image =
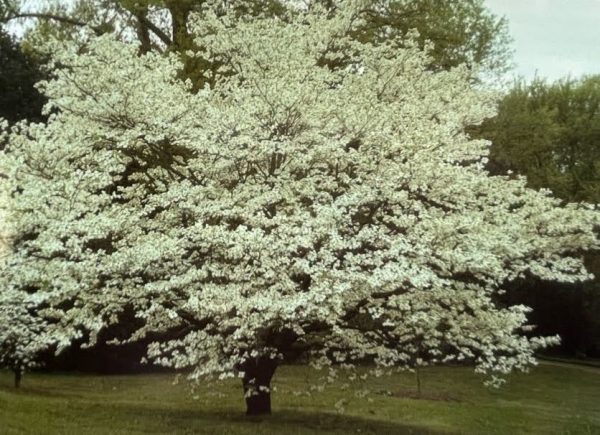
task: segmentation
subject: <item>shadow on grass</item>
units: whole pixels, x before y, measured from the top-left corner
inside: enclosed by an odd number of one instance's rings
[[[15,395],[26,398],[28,397],[33,398],[39,397],[46,398],[70,398],[74,396],[69,392],[55,391],[51,391],[46,388],[40,387],[21,386],[20,388],[15,388],[14,386],[6,385],[0,385],[0,392],[7,394]]]
[[[279,410],[275,409],[272,415],[261,417],[247,417],[241,408],[217,409],[167,409],[159,407],[140,406],[120,404],[119,413],[139,418],[149,414],[164,423],[176,423],[171,426],[178,433],[182,432],[201,433],[258,433],[295,434],[299,433],[382,434],[436,434],[449,433],[446,431],[438,431],[427,428],[390,421],[385,421],[332,412],[314,412],[285,408]]]
[[[454,402],[459,403],[464,401],[456,395],[443,391],[429,391],[419,392],[413,389],[396,389],[394,390],[379,390],[374,393],[381,396],[393,397],[403,399],[450,402]]]

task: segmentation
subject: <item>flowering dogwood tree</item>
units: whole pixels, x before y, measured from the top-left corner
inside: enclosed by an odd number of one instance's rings
[[[26,295],[17,291],[4,289],[0,293],[0,322],[2,326],[0,330],[0,367],[9,368],[14,374],[14,386],[19,389],[24,372],[39,365],[38,357],[40,353],[48,349],[53,343],[52,337],[47,334],[48,328],[44,319],[36,314],[35,306],[25,303]]]
[[[376,370],[466,359],[492,377],[532,365],[534,351],[555,339],[525,337],[526,307],[501,307],[495,300],[505,282],[525,274],[568,281],[588,278],[579,254],[596,246],[597,213],[583,205],[562,205],[547,193],[527,189],[523,180],[489,176],[484,169],[487,142],[470,139],[463,129],[494,114],[494,96],[471,87],[467,68],[435,73],[427,68],[427,54],[405,40],[391,40],[376,46],[344,38],[358,22],[354,2],[345,2],[333,15],[317,10],[292,12],[287,20],[271,18],[246,20],[207,13],[194,19],[198,54],[216,68],[208,72],[216,86],[191,93],[193,83],[178,80],[179,62],[174,55],[138,54],[138,48],[103,35],[83,48],[55,47],[56,78],[42,85],[53,113],[48,124],[14,127],[2,162],[7,173],[16,238],[6,278],[15,288],[28,289],[53,320],[54,335],[64,341],[87,331],[92,342],[103,327],[116,322],[125,310],[134,310],[144,324],[131,338],[167,331],[169,339],[151,344],[148,358],[167,366],[193,369],[189,378],[240,376],[243,382],[249,415],[270,412],[270,380],[284,356],[308,351],[317,363],[349,367],[357,361],[372,361]]]
[[[53,338],[47,334],[48,329],[45,319],[37,314],[37,307],[24,290],[5,281],[0,289],[0,367],[11,369],[14,374],[14,384],[16,388],[20,387],[22,377],[25,371],[38,365],[37,359],[40,353],[53,345]],[[6,273],[5,263],[10,258],[11,234],[10,225],[7,225],[7,199],[0,195],[0,221],[4,225],[0,234],[0,273]],[[0,144],[6,138],[0,131]],[[7,124],[4,120],[0,125],[6,129]]]

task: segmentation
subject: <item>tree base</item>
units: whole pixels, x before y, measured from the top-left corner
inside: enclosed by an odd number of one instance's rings
[[[22,377],[22,371],[20,370],[15,370],[14,373],[14,386],[16,389],[20,388]]]
[[[248,416],[254,416],[271,415],[271,400],[270,393],[262,392],[246,398],[246,407],[247,405],[246,414]]]
[[[270,386],[271,380],[277,366],[276,361],[265,357],[259,357],[255,359],[247,360],[240,368],[245,372],[242,381],[246,404],[246,416],[258,416],[271,414],[271,403]]]

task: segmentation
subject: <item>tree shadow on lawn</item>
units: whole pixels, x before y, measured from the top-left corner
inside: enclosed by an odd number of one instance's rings
[[[122,404],[118,412],[137,417],[138,421],[146,416],[151,420],[159,419],[163,424],[169,422],[169,427],[177,433],[240,433],[279,434],[286,433],[290,434],[305,433],[374,434],[440,434],[449,432],[390,421],[385,421],[329,412],[311,412],[285,408],[278,410],[274,410],[272,415],[261,417],[246,417],[242,408],[213,410],[201,409],[167,409],[163,408]],[[152,424],[150,420],[145,424]]]
[[[69,391],[55,390],[51,390],[45,387],[27,385],[16,388],[11,385],[0,385],[0,391],[6,394],[15,395],[21,398],[26,398],[37,399],[41,398],[58,399],[75,399],[79,396]]]
[[[422,400],[429,401],[455,402],[458,403],[463,402],[463,399],[456,395],[442,391],[425,391],[419,392],[416,390],[408,388],[403,389],[387,390],[382,389],[375,392],[377,395],[397,398],[402,399]]]

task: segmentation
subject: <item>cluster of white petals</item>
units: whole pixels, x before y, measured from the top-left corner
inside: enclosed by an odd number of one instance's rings
[[[0,292],[0,368],[8,368],[20,374],[29,369],[37,366],[39,354],[55,344],[54,339],[49,332],[48,326],[44,318],[37,313],[38,306],[24,290],[4,281],[4,285]],[[9,226],[5,224],[0,233],[0,271],[5,272],[5,263],[9,260],[11,253],[10,249],[12,234]],[[7,206],[10,200],[0,195],[0,222],[7,223],[9,214]],[[0,121],[0,126],[6,131],[8,124]],[[0,132],[0,143],[2,143],[2,132]]]
[[[54,339],[49,333],[48,325],[42,317],[36,314],[36,305],[26,302],[26,294],[9,288],[0,291],[0,323],[2,327],[0,331],[0,367],[7,368],[20,373],[37,366],[40,353],[54,345]]]
[[[131,338],[165,332],[167,337],[148,348],[153,361],[178,368],[192,368],[194,379],[206,375],[237,376],[244,362],[257,357],[278,359],[295,352],[310,351],[327,364],[374,361],[378,367],[406,367],[467,359],[481,372],[500,375],[532,365],[535,351],[557,339],[525,337],[527,307],[503,307],[496,299],[506,281],[530,274],[552,280],[573,281],[589,278],[580,255],[598,244],[593,228],[600,223],[597,212],[582,205],[563,205],[546,193],[526,189],[524,180],[489,176],[484,169],[488,143],[470,138],[464,129],[493,115],[495,95],[473,88],[467,68],[436,72],[427,69],[427,55],[407,40],[365,45],[345,37],[357,22],[355,2],[347,2],[333,15],[315,9],[292,13],[288,19],[266,18],[247,20],[207,12],[193,21],[199,52],[214,66],[215,85],[192,94],[192,85],[177,78],[181,65],[175,55],[138,54],[137,47],[105,35],[92,40],[84,49],[55,46],[56,78],[42,84],[52,114],[47,125],[19,125],[11,131],[0,171],[8,175],[5,186],[11,198],[11,227],[17,236],[2,285],[28,292],[51,321],[53,333],[61,343],[89,332],[92,341],[101,329],[118,321],[122,313],[131,309],[144,324]]]

